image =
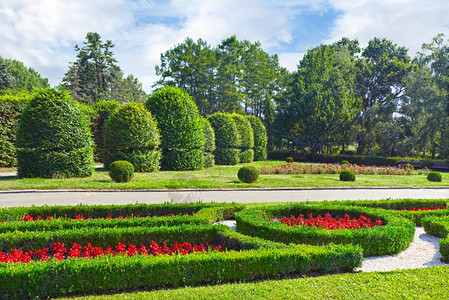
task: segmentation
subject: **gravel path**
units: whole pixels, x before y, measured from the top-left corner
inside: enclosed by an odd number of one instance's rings
[[[416,227],[415,232],[414,239],[408,248],[402,252],[396,255],[391,255],[365,258],[361,267],[356,269],[356,271],[367,272],[388,271],[404,269],[411,269],[428,267],[442,265],[449,265],[441,262],[441,255],[439,252],[439,247],[438,238],[425,233],[423,227]],[[233,231],[236,228],[234,220],[219,221],[217,223],[229,226]]]

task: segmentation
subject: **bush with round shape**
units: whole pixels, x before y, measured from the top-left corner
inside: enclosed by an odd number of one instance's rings
[[[128,182],[133,178],[134,174],[134,167],[130,162],[126,161],[116,161],[112,163],[111,162],[109,169],[109,174],[112,180],[116,182]]]
[[[258,169],[256,167],[252,166],[244,166],[240,168],[238,172],[238,176],[239,180],[245,183],[251,183],[257,181],[259,177],[260,173]]]
[[[245,209],[235,214],[238,231],[245,234],[288,244],[292,243],[299,244],[323,245],[330,244],[352,244],[362,246],[365,257],[399,253],[409,246],[414,237],[415,225],[412,221],[383,210],[363,207],[322,204],[296,204],[269,206]],[[359,229],[342,229],[330,230],[321,228],[304,226],[296,226],[290,227],[280,222],[269,221],[270,218],[280,218],[293,215],[298,217],[301,213],[306,217],[310,212],[315,216],[330,213],[332,217],[348,215],[358,218],[361,214],[373,220],[380,219],[384,225],[371,228]]]
[[[208,168],[209,167],[213,167],[215,164],[214,156],[212,152],[216,149],[215,144],[215,134],[213,129],[210,123],[207,119],[203,118],[202,119],[204,127],[205,142],[204,149],[204,167]]]
[[[142,104],[132,102],[123,106],[115,113],[110,116],[106,121],[104,125],[104,150],[102,153],[102,160],[106,169],[109,169],[109,165],[116,160],[125,160],[133,164],[135,171],[142,172],[157,171],[159,167],[161,153],[159,149],[160,141],[160,137],[156,122],[150,112],[148,112]]]
[[[162,160],[162,168],[170,170],[188,170],[202,168],[204,163],[204,159],[194,158],[190,151],[197,153],[200,151],[204,152],[205,142],[204,123],[193,98],[185,91],[175,87],[166,86],[158,90],[149,97],[145,104],[147,108],[156,118],[162,136],[161,147],[163,152],[163,156],[168,155],[172,158]],[[167,154],[173,151],[177,152],[173,154]],[[181,165],[175,165],[178,160]],[[179,157],[185,153],[186,157]],[[189,163],[187,159],[194,159]],[[176,156],[175,160],[171,159]],[[170,162],[167,166],[166,162]],[[197,164],[202,161],[202,164]],[[204,153],[200,155],[203,157]]]
[[[343,166],[344,165],[349,165],[349,161],[345,160],[343,160],[343,162],[342,160],[340,164]]]
[[[286,162],[289,163],[293,163],[293,161],[294,161],[292,157],[286,157]]]
[[[215,135],[216,149],[214,152],[215,159],[215,163],[219,165],[236,165],[239,161],[239,155],[240,151],[238,148],[240,144],[240,137],[238,132],[237,127],[233,119],[230,114],[224,113],[219,112],[212,115],[208,116],[208,120],[213,128]]]
[[[431,171],[433,172],[429,172],[427,176],[427,180],[429,181],[436,182],[441,182],[442,180],[442,176],[440,172]]]
[[[268,142],[267,134],[265,126],[261,120],[257,117],[252,115],[248,115],[247,118],[250,122],[253,130],[254,136],[254,160],[257,161],[263,161],[267,159],[267,140]]]
[[[354,172],[350,170],[344,170],[340,172],[340,181],[355,181],[355,179],[356,177]]]
[[[88,117],[82,112],[78,103],[73,99],[68,91],[58,91],[49,88],[37,91],[23,111],[18,125],[17,136],[17,145],[18,173],[19,177],[81,177],[90,176],[93,172],[93,149]]]
[[[254,133],[250,122],[246,116],[234,113],[230,115],[233,119],[236,125],[240,138],[239,148],[242,149],[250,149],[254,147]]]

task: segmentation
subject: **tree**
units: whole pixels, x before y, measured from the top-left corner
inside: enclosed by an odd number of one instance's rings
[[[76,100],[86,103],[93,104],[100,100],[109,100],[114,99],[123,102],[129,102],[134,101],[143,102],[146,95],[142,90],[142,86],[135,77],[131,75],[123,80],[123,74],[113,54],[112,49],[115,45],[109,40],[103,42],[100,35],[95,32],[89,32],[86,36],[86,41],[83,42],[84,46],[81,49],[77,44],[74,49],[77,53],[77,61],[70,63],[68,72],[65,75],[62,82],[62,87],[71,91],[72,95]]]
[[[405,91],[405,78],[411,69],[410,59],[408,55],[406,47],[401,47],[386,39],[374,38],[362,52],[362,57],[357,62],[358,71],[356,83],[356,96],[362,100],[362,107],[361,116],[359,120],[361,127],[361,131],[358,137],[358,154],[371,154],[375,141],[374,125],[379,122],[391,122],[398,103]]]
[[[36,71],[32,68],[25,67],[23,63],[17,60],[7,59],[0,56],[0,93],[9,90],[23,90],[30,91],[35,90],[41,88],[45,88],[49,87],[48,79],[44,78]]]

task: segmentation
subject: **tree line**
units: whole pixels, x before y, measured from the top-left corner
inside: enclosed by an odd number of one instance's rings
[[[445,158],[449,156],[449,43],[444,34],[438,34],[418,52],[414,58],[410,57],[407,49],[385,38],[373,38],[363,49],[357,40],[342,39],[332,44],[323,44],[308,50],[299,62],[296,71],[290,72],[281,66],[277,55],[271,55],[264,51],[260,43],[241,40],[231,35],[214,48],[204,40],[187,38],[181,43],[161,54],[160,63],[155,69],[159,78],[152,86],[156,90],[164,86],[172,86],[184,89],[192,96],[201,115],[205,116],[216,112],[243,113],[261,118],[267,129],[269,150],[283,150],[307,153],[350,153],[354,150],[357,154],[391,156],[427,156]],[[142,102],[148,97],[138,79],[132,75],[125,76],[113,54],[114,44],[110,41],[103,42],[99,33],[88,33],[82,47],[76,46],[77,58],[70,65],[58,89],[69,90],[75,99],[86,104],[94,104],[100,100],[117,100],[121,102]],[[8,71],[12,61],[0,58],[0,91],[38,87],[44,87],[49,84],[34,70],[25,68],[22,73]],[[33,83],[11,85],[12,78],[26,78],[28,73],[41,78]]]

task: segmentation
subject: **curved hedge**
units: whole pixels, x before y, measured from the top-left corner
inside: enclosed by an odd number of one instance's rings
[[[236,213],[237,229],[241,233],[284,243],[323,245],[331,243],[338,244],[353,244],[361,246],[364,251],[364,256],[374,256],[398,253],[408,247],[412,240],[414,235],[415,224],[409,220],[394,215],[386,211],[360,207],[315,205],[293,204],[294,205],[270,206],[246,209]],[[338,215],[343,216],[346,212],[353,217],[357,217],[363,214],[368,218],[377,219],[381,219],[385,225],[381,226],[377,226],[371,229],[365,229],[353,230],[349,229],[341,230],[329,230],[304,226],[296,226],[290,227],[278,222],[269,221],[269,218],[303,214],[304,215],[311,213],[323,215],[328,212],[333,216]]]
[[[160,137],[156,122],[150,112],[148,112],[142,104],[131,102],[121,108],[107,119],[104,125],[104,150],[102,153],[102,160],[106,169],[109,169],[109,165],[113,162],[119,160],[125,160],[133,164],[136,171],[141,172],[155,171],[159,169],[160,152],[159,148],[160,142]]]
[[[157,91],[147,99],[145,105],[148,109],[155,117],[158,123],[162,138],[161,146],[163,153],[162,168],[172,170],[195,170],[202,169],[204,165],[204,158],[199,159],[193,156],[200,152],[203,157],[205,141],[204,124],[193,99],[187,92],[178,88],[167,86]]]
[[[210,123],[215,133],[216,149],[214,152],[216,164],[221,165],[235,165],[240,161],[238,156],[240,152],[238,148],[240,144],[240,136],[235,122],[231,115],[226,113],[219,112],[208,116],[208,120]]]
[[[266,150],[268,139],[267,134],[265,126],[261,120],[257,117],[252,115],[248,115],[247,118],[251,124],[252,130],[253,128],[254,138],[254,160],[257,161],[263,161],[267,159],[267,148]]]
[[[32,97],[32,93],[21,93],[15,94],[8,94],[0,95],[0,167],[11,167],[16,166],[17,162],[16,157],[16,150],[15,146],[16,140],[16,128],[22,111]]]
[[[36,93],[23,111],[18,126],[17,135],[18,173],[19,177],[52,177],[56,176],[67,177],[77,177],[90,176],[93,171],[93,154],[91,134],[87,116],[82,113],[78,104],[70,95],[69,91],[57,91],[53,89],[43,89]]]

